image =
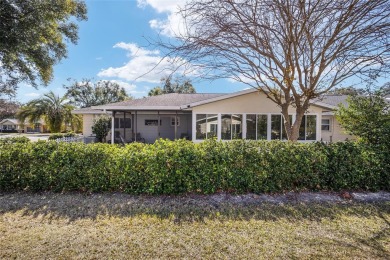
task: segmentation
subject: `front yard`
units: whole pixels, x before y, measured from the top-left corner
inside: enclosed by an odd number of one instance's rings
[[[33,259],[50,258],[75,258],[98,259],[106,258],[159,259],[185,258],[236,259],[300,258],[305,259],[319,258],[390,259],[390,200],[384,200],[373,203],[336,199],[326,202],[319,200],[289,201],[289,195],[282,198],[268,196],[266,201],[255,195],[236,196],[221,194],[206,196],[197,195],[177,196],[133,196],[122,194],[97,194],[89,195],[74,193],[61,194],[49,193],[34,194],[30,193],[6,193],[0,195],[0,259],[29,258]]]

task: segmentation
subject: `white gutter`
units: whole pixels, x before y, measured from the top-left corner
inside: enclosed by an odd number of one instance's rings
[[[258,91],[260,90],[252,88],[250,89],[249,89],[237,92],[230,94],[220,94],[222,95],[214,98],[212,98],[201,101],[196,102],[181,106],[180,108],[183,109],[187,109],[193,107],[202,105],[214,102],[231,98],[239,96],[256,92],[260,92]]]
[[[142,110],[181,110],[181,107],[179,106],[97,106],[95,107],[93,106],[90,108],[95,109],[100,109],[120,111],[135,110],[139,111]]]

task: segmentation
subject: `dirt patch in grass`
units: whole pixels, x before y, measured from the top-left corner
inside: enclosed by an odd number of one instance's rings
[[[0,258],[82,258],[90,259],[105,258],[170,259],[174,258],[217,259],[324,258],[390,259],[390,201],[387,193],[353,193],[351,199],[344,199],[339,194],[319,193],[292,193],[274,196],[264,195],[260,196],[252,194],[238,195],[221,194],[208,196],[193,195],[181,196],[132,196],[124,194],[64,194],[46,193],[40,194],[24,193],[0,194]]]

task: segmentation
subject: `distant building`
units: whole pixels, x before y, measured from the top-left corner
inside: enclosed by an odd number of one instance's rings
[[[48,132],[48,129],[43,120],[40,120],[34,124],[26,123],[21,124],[19,120],[17,119],[3,119],[0,123],[0,132],[7,133],[15,133],[19,132],[24,133],[41,133]]]

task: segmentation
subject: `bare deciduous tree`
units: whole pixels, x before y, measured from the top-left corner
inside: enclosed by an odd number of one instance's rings
[[[304,114],[308,109],[312,100],[319,97],[347,79],[358,76],[363,80],[379,76],[389,69],[389,53],[390,5],[388,0],[256,0],[194,0],[187,3],[179,12],[184,20],[186,30],[176,34],[175,41],[168,42],[159,40],[157,44],[167,50],[168,56],[177,57],[196,68],[207,79],[224,78],[231,78],[258,89],[279,106],[285,119],[285,127],[289,140],[297,141],[300,126]],[[292,106],[296,111],[296,122],[291,122],[287,112]]]

